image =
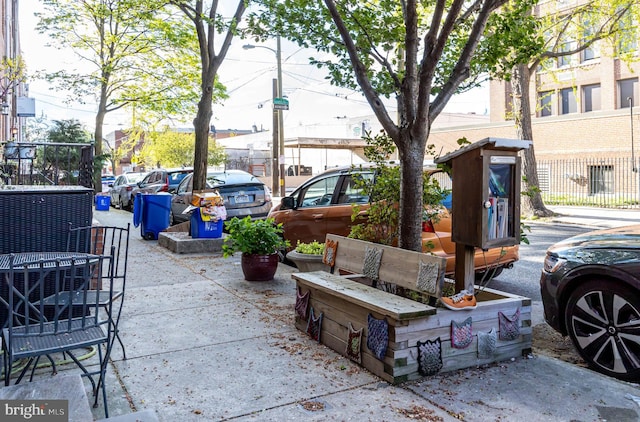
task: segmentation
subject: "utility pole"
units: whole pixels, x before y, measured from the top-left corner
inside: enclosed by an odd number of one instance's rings
[[[279,165],[279,192],[281,197],[286,196],[285,177],[285,164],[284,141],[283,114],[283,109],[277,109],[278,117],[278,125]],[[277,61],[278,97],[281,101],[283,98],[282,75],[281,44],[281,40],[278,34],[277,39],[276,57]]]
[[[280,128],[280,110],[278,110],[273,106],[273,123],[272,146],[272,194],[275,196],[280,196],[279,181],[279,150]],[[273,95],[274,105],[279,93],[279,85],[277,79],[273,79]]]
[[[281,42],[279,34],[276,38],[277,42],[277,46],[275,50],[269,47],[247,44],[242,47],[244,49],[265,48],[275,53],[277,62],[277,79],[273,79],[273,127],[272,150],[272,194],[275,196],[285,196],[285,174],[284,164],[285,159],[284,146],[283,110],[288,108],[288,102],[283,99],[282,75]]]

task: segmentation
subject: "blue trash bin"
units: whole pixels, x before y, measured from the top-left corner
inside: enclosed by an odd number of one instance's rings
[[[143,193],[135,196],[134,203],[133,221],[135,227],[140,226],[140,233],[143,238],[147,240],[153,240],[158,238],[158,234],[170,226],[170,220],[171,194],[165,192],[156,194],[147,194]]]
[[[99,194],[97,195],[96,196],[96,203],[95,207],[96,211],[109,211],[110,205],[110,196],[105,194]]]
[[[196,208],[192,213],[190,220],[190,233],[192,238],[218,238],[222,237],[223,227],[223,220],[221,219],[217,221],[203,221],[200,214],[200,210]]]

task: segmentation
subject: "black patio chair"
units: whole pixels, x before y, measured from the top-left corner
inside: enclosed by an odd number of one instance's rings
[[[41,259],[27,262],[25,256],[10,255],[9,271],[4,272],[4,280],[9,288],[8,303],[9,315],[3,332],[5,385],[10,385],[12,364],[20,359],[26,362],[15,382],[19,383],[31,366],[30,382],[32,380],[39,358],[65,352],[91,382],[95,398],[94,407],[98,405],[100,389],[103,397],[105,417],[109,417],[105,381],[106,370],[113,342],[113,312],[114,280],[113,275],[115,248],[111,247],[108,255],[74,254],[51,253],[52,258],[43,253]],[[88,367],[76,356],[75,350],[95,347],[99,361],[97,366]],[[47,301],[39,299],[46,296],[48,291]],[[98,380],[93,379],[97,374]]]
[[[126,359],[126,353],[124,344],[119,333],[118,325],[124,301],[124,293],[126,284],[130,227],[130,223],[125,227],[103,226],[90,226],[74,228],[70,228],[68,235],[67,246],[67,252],[79,252],[100,255],[114,247],[115,251],[112,262],[113,266],[113,277],[115,281],[115,291],[113,296],[109,300],[119,300],[119,304],[113,308],[114,314],[110,316],[113,322],[113,329],[115,334],[114,339],[118,341],[121,347],[123,355],[123,359]],[[97,300],[99,306],[105,309],[108,297],[102,292],[102,297]]]

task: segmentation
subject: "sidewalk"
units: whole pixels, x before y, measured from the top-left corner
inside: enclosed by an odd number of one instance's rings
[[[640,211],[637,209],[615,209],[584,207],[552,206],[547,207],[559,215],[551,218],[551,222],[584,225],[593,227],[594,229],[605,228],[609,228],[635,224],[640,224]]]
[[[344,357],[311,340],[293,326],[295,285],[290,276],[294,269],[281,264],[274,280],[269,282],[248,282],[243,280],[238,256],[230,259],[203,254],[178,255],[140,237],[139,230],[132,226],[128,280],[123,318],[120,327],[127,349],[127,360],[123,360],[120,347],[115,347],[107,381],[111,417],[148,409],[154,410],[160,421],[283,421],[294,420],[317,421],[402,421],[409,420],[438,421],[507,421],[518,420],[539,421],[638,421],[640,406],[624,395],[640,396],[638,386],[616,381],[580,367],[535,354],[529,357],[490,366],[442,374],[397,386],[387,384]],[[95,212],[94,216],[101,224],[124,225],[131,220],[131,213],[112,209],[107,212]],[[104,418],[102,406],[92,411],[97,419]]]

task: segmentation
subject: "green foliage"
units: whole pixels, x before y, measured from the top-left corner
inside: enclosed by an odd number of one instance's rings
[[[46,136],[48,142],[55,143],[64,143],[75,144],[80,143],[91,144],[91,136],[79,121],[75,119],[67,120],[56,120],[48,130]],[[56,163],[64,163],[65,168],[77,169],[79,167],[80,155],[80,149],[76,147],[62,147],[55,148],[50,147],[44,148],[44,152],[36,155],[36,166],[43,169],[46,172],[58,170],[51,167]],[[94,157],[94,168],[97,172],[101,170],[99,157]]]
[[[531,243],[530,242],[527,236],[527,232],[531,233],[531,229],[530,226],[529,226],[523,222],[521,222],[520,225],[520,242],[528,245]]]
[[[157,0],[43,0],[44,10],[34,13],[39,19],[37,30],[52,38],[48,45],[60,48],[70,48],[84,65],[81,70],[38,71],[37,76],[52,82],[57,89],[71,92],[66,102],[78,101],[91,96],[98,99],[99,108],[98,113],[107,113],[135,103],[138,113],[145,110],[158,116],[179,118],[194,114],[201,89],[198,66],[200,59],[195,32],[186,29],[188,24],[185,20],[174,16],[166,9],[166,2]],[[214,93],[221,93],[223,88],[218,86]]]
[[[387,135],[382,131],[372,138],[368,132],[364,138],[367,143],[365,150],[365,157],[376,164],[376,175],[373,184],[367,179],[354,175],[356,187],[369,193],[370,202],[366,222],[356,224],[352,226],[349,237],[389,245],[397,244],[398,232],[400,192],[399,186],[401,174],[400,167],[396,165],[390,165],[385,161],[393,144]],[[436,180],[423,172],[423,185],[422,202],[424,206],[423,213],[423,221],[436,220],[442,207],[440,203],[449,192],[441,188]],[[358,204],[353,204],[352,221],[357,221],[361,208]]]
[[[252,220],[251,216],[247,216],[242,219],[235,217],[224,223],[229,235],[224,240],[222,247],[224,257],[230,257],[236,252],[240,252],[243,254],[254,254],[267,255],[272,254],[289,247],[289,242],[282,237],[283,231],[282,224],[275,224],[273,218]]]
[[[314,241],[310,243],[303,243],[298,241],[295,251],[302,254],[321,255],[324,253],[325,244],[317,241]]]
[[[195,137],[193,133],[179,133],[168,129],[162,132],[151,132],[145,135],[145,143],[140,153],[140,161],[147,167],[154,167],[158,166],[167,167],[184,167],[193,165],[193,160],[195,145]],[[208,147],[208,165],[215,166],[223,163],[226,158],[224,148],[210,139]]]
[[[366,2],[355,0],[334,1],[296,0],[254,0],[252,12],[249,16],[247,32],[260,41],[277,34],[286,37],[304,47],[315,47],[320,53],[310,59],[311,63],[327,69],[332,84],[361,91],[374,111],[381,125],[397,147],[404,174],[395,192],[402,192],[398,208],[403,224],[398,246],[419,251],[422,245],[419,224],[421,218],[420,173],[432,124],[454,94],[473,88],[486,79],[488,69],[498,68],[505,57],[520,57],[512,52],[519,52],[518,45],[528,39],[528,26],[520,24],[521,15],[530,13],[533,0],[499,0],[487,2],[400,2],[393,0]],[[508,2],[513,12],[504,22],[490,19]],[[398,116],[391,115],[383,98],[395,98]],[[517,36],[508,37],[501,33],[511,27],[518,30]]]
[[[0,60],[0,97],[2,97],[3,101],[6,101],[8,94],[17,95],[14,91],[16,87],[27,80],[26,65],[22,56],[17,56],[13,58],[5,56]]]
[[[412,11],[402,2],[387,0],[363,3],[358,0],[339,1],[338,8],[342,21],[357,48],[355,52],[377,94],[389,98],[399,94],[406,73],[404,68],[409,63],[420,63],[407,60],[404,54],[414,54],[407,44],[407,34],[415,30],[417,39],[428,40],[427,33],[434,24],[432,20],[434,13],[445,12],[441,22],[434,23],[443,26],[449,10],[435,10],[443,5],[419,2]],[[336,26],[332,24],[332,17],[324,2],[309,0],[258,0],[256,9],[248,18],[249,31],[256,40],[263,41],[275,34],[280,34],[304,47],[315,47],[319,52],[318,56],[310,57],[311,64],[328,69],[331,84],[356,90],[362,88],[354,70],[353,59]],[[450,34],[443,31],[445,45],[441,56],[436,57],[437,52],[423,58],[436,63],[431,94],[436,96],[444,89],[448,89],[447,84],[459,70],[459,59],[461,55],[468,54],[467,47],[474,21],[478,16],[477,10],[465,10],[466,13],[458,15]],[[510,50],[509,42],[523,43],[522,39],[503,36],[493,41],[508,27],[506,23],[495,20],[493,24],[488,26],[478,48],[480,54],[473,54],[465,78],[456,81],[458,91],[463,92],[479,85],[483,80],[487,68],[493,68]],[[532,5],[532,1],[517,1],[518,7],[510,17]],[[522,37],[528,28],[513,22],[512,27],[519,29],[517,36]],[[415,21],[409,18],[414,12],[416,16]],[[406,26],[415,22],[415,28]]]

